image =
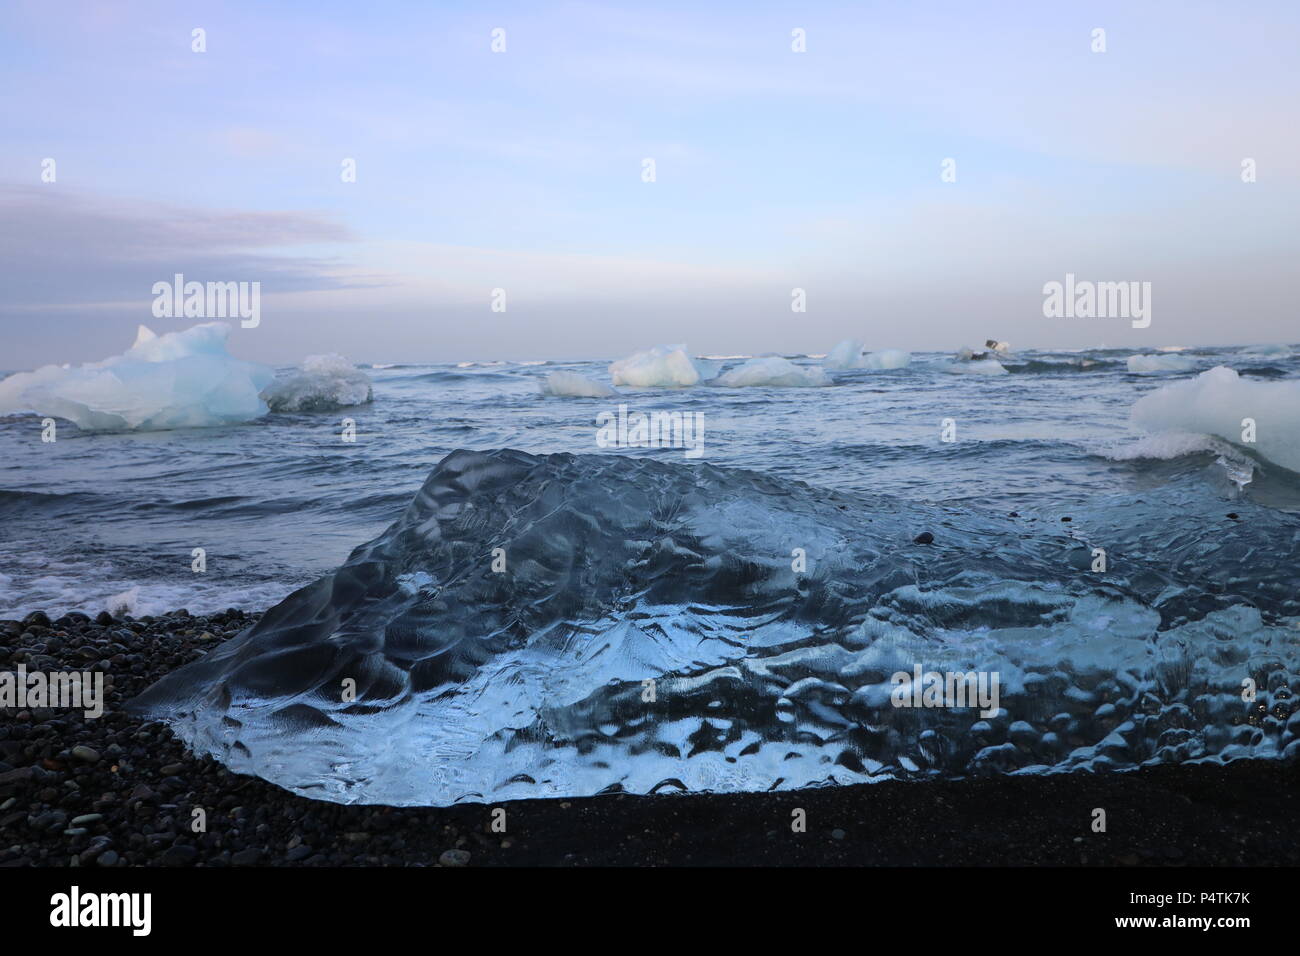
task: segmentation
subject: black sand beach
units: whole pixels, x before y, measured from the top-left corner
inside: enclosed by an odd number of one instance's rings
[[[1300,773],[1292,762],[1239,761],[1226,765],[1170,765],[1124,773],[982,778],[948,782],[899,782],[763,794],[628,796],[505,803],[505,833],[492,831],[492,805],[422,808],[350,807],[304,799],[256,778],[233,775],[209,758],[194,759],[166,727],[127,716],[121,706],[165,673],[190,662],[257,619],[235,610],[197,618],[181,611],[153,619],[31,615],[24,621],[0,621],[0,670],[103,670],[108,695],[102,718],[86,719],[79,710],[0,711],[0,866],[391,866],[867,865],[1268,866],[1300,863],[1300,812],[1293,795]],[[806,833],[791,832],[792,811],[806,810]],[[206,833],[190,829],[194,807],[206,811]],[[1106,833],[1091,830],[1094,808],[1106,810]]]

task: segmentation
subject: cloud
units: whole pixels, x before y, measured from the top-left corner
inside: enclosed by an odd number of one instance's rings
[[[152,303],[151,285],[178,272],[198,281],[262,281],[265,293],[347,287],[367,280],[349,273],[343,260],[290,251],[355,242],[353,233],[335,220],[312,213],[288,211],[224,211],[156,203],[98,198],[67,190],[55,183],[36,186],[0,186],[0,286],[6,290],[0,314],[80,308],[90,305]]]

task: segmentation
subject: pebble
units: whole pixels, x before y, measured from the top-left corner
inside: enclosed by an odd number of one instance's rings
[[[187,845],[173,845],[163,852],[160,861],[164,866],[182,866],[192,864],[198,857],[198,851],[195,847]]]
[[[101,759],[100,754],[93,748],[83,745],[78,745],[72,749],[71,753],[74,758],[90,764],[96,763]]]
[[[930,532],[927,531],[920,534],[914,538],[914,543],[926,545],[934,542],[934,535]]]
[[[468,851],[457,849],[450,849],[443,852],[439,857],[439,865],[445,867],[462,867],[467,865],[471,859],[471,855]]]
[[[232,864],[236,866],[252,866],[257,864],[262,858],[263,852],[260,847],[250,847],[234,853],[231,858]]]

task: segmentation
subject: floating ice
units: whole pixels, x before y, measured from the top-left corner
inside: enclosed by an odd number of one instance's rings
[[[1079,541],[1056,524],[828,491],[768,475],[613,454],[535,456],[506,450],[452,453],[440,463],[398,521],[329,576],[289,596],[247,631],[155,684],[131,708],[167,722],[193,747],[300,794],[339,802],[405,805],[668,790],[759,791],[897,777],[1126,768],[1152,763],[1296,755],[1300,721],[1290,715],[1300,686],[1300,600],[1293,583],[1300,552],[1300,518],[1258,520],[1251,501],[1238,502],[1231,533],[1205,533],[1227,523],[1219,497],[1165,487],[1072,510]],[[896,706],[897,679],[918,669],[999,679],[998,709],[986,718],[974,706]],[[1105,575],[1092,572],[1091,540],[1105,544],[1110,563]],[[1247,677],[1256,683],[1255,700],[1240,697]],[[932,545],[913,543],[921,530],[933,533]]]
[[[692,386],[717,376],[717,363],[692,358],[684,345],[661,345],[614,362],[608,367],[614,384],[635,387],[677,387]]]
[[[48,365],[33,372],[16,373],[0,382],[0,414],[27,411],[69,419],[85,430],[161,429],[229,424],[253,420],[268,412],[259,393],[275,375],[270,368],[231,357],[225,344],[232,327],[226,323],[214,322],[159,336],[141,324],[135,344],[124,354],[78,367]]]
[[[863,344],[855,340],[844,340],[836,345],[825,357],[822,365],[827,368],[840,370],[857,368],[862,355]]]
[[[863,355],[863,345],[855,340],[845,340],[837,345],[824,359],[823,366],[829,369],[864,369],[881,370],[903,368],[910,364],[911,356],[909,352],[893,349],[887,349]]]
[[[886,349],[871,353],[863,357],[861,367],[874,370],[891,370],[907,367],[911,361],[911,354],[906,351],[894,349]]]
[[[715,384],[725,387],[767,386],[786,387],[817,387],[833,385],[832,381],[820,367],[799,366],[782,357],[752,358],[743,364],[724,373],[715,380]]]
[[[369,403],[374,399],[370,378],[342,356],[337,354],[307,356],[300,368],[285,377],[277,379],[261,393],[271,411],[282,412],[309,411],[326,411]]]
[[[1216,436],[1296,472],[1300,472],[1300,381],[1259,382],[1243,380],[1234,369],[1218,366],[1201,373],[1196,378],[1162,387],[1138,400],[1131,409],[1131,418],[1136,424],[1156,432],[1177,432]],[[1244,441],[1245,419],[1253,420],[1253,441]]]
[[[620,394],[613,388],[574,372],[566,371],[556,371],[549,374],[542,383],[541,390],[544,395],[559,397],[584,397],[595,398],[616,397]]]
[[[1196,367],[1196,362],[1194,358],[1176,353],[1166,353],[1162,354],[1136,355],[1127,358],[1127,370],[1132,373],[1173,372],[1190,371]]]

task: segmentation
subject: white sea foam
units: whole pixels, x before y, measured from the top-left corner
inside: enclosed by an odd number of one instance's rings
[[[718,370],[717,364],[704,360],[693,358],[688,352],[685,345],[660,345],[611,363],[609,370],[614,385],[624,385],[632,387],[682,387],[695,385],[716,377]]]
[[[298,411],[325,411],[368,403],[373,400],[372,384],[368,376],[339,354],[307,356],[300,368],[285,377],[279,378],[261,392],[271,411],[285,412]]]
[[[555,371],[546,376],[541,385],[542,394],[555,397],[578,397],[597,398],[616,397],[620,394],[615,389],[594,380],[570,371]]]
[[[62,559],[41,555],[39,541],[27,540],[6,543],[0,550],[0,565],[12,572],[0,582],[0,603],[5,615],[20,618],[31,611],[62,612],[79,611],[92,616],[104,610],[135,615],[160,614],[183,607],[195,613],[211,613],[233,607],[261,611],[311,579],[310,571],[276,581],[237,583],[208,575],[187,575],[185,581],[150,577],[144,579],[108,560],[90,558]]]
[[[1098,453],[1114,461],[1151,460],[1169,460],[1200,453],[1213,453],[1221,455],[1230,450],[1228,443],[1208,435],[1189,432],[1172,431],[1146,435],[1133,440],[1101,448]]]
[[[1139,399],[1130,412],[1133,423],[1155,432],[1177,432],[1216,436],[1255,453],[1290,470],[1300,472],[1300,381],[1256,382],[1243,380],[1235,370],[1220,366],[1201,373],[1194,379],[1165,386]],[[1243,441],[1243,432],[1247,432],[1246,418],[1254,422],[1254,442]]]
[[[753,358],[742,365],[726,372],[716,379],[715,384],[725,387],[772,386],[779,387],[820,387],[834,384],[824,370],[818,367],[799,366],[782,357]]]
[[[1128,371],[1134,373],[1175,372],[1190,371],[1196,367],[1196,363],[1193,358],[1175,353],[1166,353],[1162,354],[1138,355],[1130,356],[1127,360]]]
[[[158,429],[221,425],[248,421],[263,416],[268,410],[259,393],[275,377],[271,368],[233,358],[225,348],[231,325],[218,321],[159,336],[141,324],[135,344],[123,354],[77,367],[49,365],[32,372],[18,373],[0,381],[0,414],[28,411],[68,419],[87,430]]]

